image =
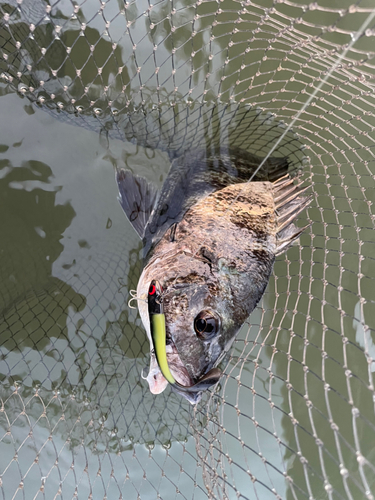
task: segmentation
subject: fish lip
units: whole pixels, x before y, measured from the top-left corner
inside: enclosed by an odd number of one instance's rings
[[[161,372],[154,353],[155,352],[151,351],[150,356],[150,360],[149,373],[145,378],[148,383],[150,392],[155,395],[163,392],[168,384],[167,380],[164,377]]]
[[[200,389],[195,386],[195,390],[192,388],[203,380],[206,374],[210,372],[212,368],[208,369],[197,379],[193,379],[181,359],[172,337],[171,335],[167,335],[168,343],[166,343],[166,353],[168,365],[171,372],[177,383],[178,384],[170,384],[172,391],[182,396],[193,405],[197,404],[201,399],[203,392],[210,387]],[[150,390],[154,394],[159,394],[164,391],[168,383],[161,371],[155,355],[155,351],[151,350],[151,361],[149,374],[147,378]]]
[[[201,374],[199,378],[193,378],[180,358],[178,351],[172,339],[170,339],[170,346],[173,345],[174,355],[177,361],[173,361],[170,363],[168,359],[168,352],[167,355],[168,365],[171,372],[178,384],[171,384],[172,388],[178,393],[183,395],[190,394],[190,396],[186,398],[193,404],[197,403],[200,399],[203,392],[210,387],[215,386],[222,374],[221,370],[212,366],[207,366],[205,372]],[[214,370],[220,374],[214,374],[219,377],[215,382],[211,382],[207,387],[199,390],[196,386],[202,382],[208,374]],[[181,370],[185,378],[184,383],[180,381]],[[198,394],[201,396],[193,396]],[[194,398],[194,402],[190,400]],[[176,378],[176,372],[178,375]],[[213,376],[212,372],[210,376]]]
[[[195,383],[183,362],[180,356],[172,337],[168,333],[167,335],[168,343],[166,344],[167,350],[167,359],[169,368],[173,376],[179,384],[185,387],[191,386]]]
[[[190,392],[181,390],[180,391],[178,387],[172,385],[171,387],[173,392],[174,392],[184,397],[187,401],[193,405],[199,403],[202,397],[202,395],[203,391],[195,392]]]
[[[195,390],[189,391],[189,388],[194,386],[202,381],[207,374],[211,371],[213,367],[211,366],[206,367],[205,372],[201,374],[199,378],[193,378],[184,364],[175,345],[171,336],[169,334],[167,347],[168,345],[167,359],[169,368],[172,374],[181,387],[176,386],[171,384],[173,388],[177,390],[180,394],[181,392],[194,394],[201,393],[202,391]]]

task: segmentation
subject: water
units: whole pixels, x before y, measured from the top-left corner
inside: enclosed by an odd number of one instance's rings
[[[45,494],[49,497],[60,480],[54,478],[53,464],[57,462],[60,476],[74,464],[74,470],[64,482],[64,495],[76,487],[78,471],[100,469],[104,477],[109,472],[95,455],[106,450],[108,456],[122,453],[122,461],[127,462],[126,455],[133,457],[133,443],[153,443],[158,433],[160,442],[187,438],[188,411],[176,397],[153,399],[139,376],[147,361],[148,344],[138,318],[127,306],[129,288],[134,288],[140,271],[139,251],[140,243],[118,204],[112,163],[108,159],[108,149],[100,144],[97,134],[61,123],[39,110],[33,111],[27,102],[11,94],[0,101],[2,116],[8,116],[8,128],[2,133],[2,213],[7,215],[2,220],[2,308],[5,312],[2,328],[2,372],[3,424],[11,430],[12,439],[4,438],[1,445],[9,458],[9,447],[13,445],[18,458],[20,480],[26,466],[32,466],[36,454],[39,463],[38,472],[27,474],[22,491],[37,491],[36,486],[45,477]],[[3,475],[4,495],[12,495],[18,473],[9,467]],[[123,145],[112,144],[111,155],[123,153]],[[168,425],[168,412],[179,415],[178,422],[173,417],[171,429]],[[23,416],[16,417],[20,403],[23,408]],[[134,465],[131,484],[137,483]],[[81,494],[85,494],[86,488],[80,480]],[[116,480],[121,482],[120,473],[116,470]],[[85,449],[92,458],[84,458]],[[128,156],[134,154],[129,147]]]
[[[122,162],[160,184],[168,171],[169,161],[165,152],[145,150],[119,141],[98,138],[97,133],[63,123],[15,95],[8,95],[0,101],[2,115],[9,117],[9,126],[2,136],[3,148],[2,198],[7,216],[3,221],[4,244],[1,273],[3,285],[2,308],[5,312],[2,328],[2,391],[4,399],[3,413],[10,426],[23,491],[36,491],[40,482],[46,495],[52,495],[58,483],[53,474],[64,475],[63,492],[69,495],[78,482],[81,496],[90,491],[90,475],[111,476],[110,470],[101,464],[100,453],[127,467],[130,480],[115,467],[115,481],[129,483],[125,491],[133,492],[136,483],[145,492],[149,486],[142,481],[144,465],[142,455],[146,449],[149,463],[153,464],[161,446],[175,443],[168,454],[181,453],[181,446],[195,456],[190,424],[192,410],[189,404],[168,390],[156,398],[149,393],[147,385],[140,376],[148,361],[148,345],[139,318],[127,305],[130,289],[135,288],[141,268],[141,244],[118,204],[113,165]],[[10,496],[15,483],[7,474],[15,475],[11,467],[6,469],[3,477],[4,493]],[[204,491],[181,479],[179,487],[200,496]],[[40,473],[24,475],[23,468],[34,462],[37,455]],[[184,468],[184,474],[197,475],[196,463],[190,459],[190,465]],[[147,473],[150,485],[158,478],[159,470]],[[8,455],[10,442],[5,438],[2,442]],[[199,474],[195,480],[201,489],[202,478]],[[24,409],[22,417],[16,417],[21,405]],[[167,468],[171,467],[168,455],[164,458]],[[262,476],[262,463],[256,472],[258,477]],[[103,494],[95,487],[95,499]],[[278,479],[278,490],[283,489],[282,480]],[[138,465],[129,468],[135,457]],[[86,472],[87,480],[78,480]],[[103,490],[111,498],[110,488]],[[272,119],[267,126],[274,127]]]
[[[373,449],[374,421],[373,220],[374,184],[372,66],[373,37],[367,29],[323,86],[324,79],[373,8],[372,2],[361,2],[364,12],[337,12],[348,6],[283,4],[246,7],[226,0],[218,4],[158,3],[144,16],[148,2],[129,3],[121,14],[117,3],[107,2],[103,16],[92,2],[83,3],[72,18],[72,3],[63,1],[52,7],[51,15],[57,30],[48,30],[40,20],[46,12],[44,3],[24,1],[22,15],[36,26],[33,37],[20,37],[28,25],[20,24],[14,40],[23,39],[23,63],[13,62],[22,75],[18,93],[51,106],[43,110],[2,84],[0,154],[1,257],[0,264],[1,357],[1,486],[4,499],[69,497],[95,498],[206,498],[211,487],[218,497],[275,499],[275,492],[282,498],[372,498],[375,477]],[[160,186],[165,178],[172,155],[189,145],[207,141],[198,126],[185,132],[186,120],[201,108],[194,102],[219,96],[224,101],[242,100],[276,113],[263,118],[267,131],[274,123],[280,137],[279,120],[290,122],[307,101],[309,105],[293,125],[307,149],[283,143],[283,153],[304,167],[304,178],[312,181],[315,200],[306,214],[314,223],[287,255],[279,258],[264,299],[240,333],[222,383],[222,392],[196,410],[168,390],[154,398],[140,375],[148,363],[148,346],[138,314],[128,308],[129,290],[135,288],[141,269],[141,244],[117,203],[113,166],[126,166]],[[266,155],[276,136],[236,116],[232,123],[215,108],[210,131],[225,139],[236,130],[239,144],[258,132],[256,149]],[[12,40],[5,42],[1,31],[2,51],[11,53]],[[29,73],[22,65],[25,61],[39,68]],[[1,5],[2,13],[11,13],[11,2]],[[135,111],[132,122],[123,117],[126,110]],[[72,108],[82,110],[77,118],[66,113]],[[310,103],[308,97],[321,85],[321,89]],[[147,142],[162,149],[143,149]],[[124,144],[137,136],[138,144]],[[132,24],[124,34],[124,22]],[[150,52],[150,40],[158,47]],[[40,46],[47,48],[42,60]],[[101,90],[108,85],[107,97]]]

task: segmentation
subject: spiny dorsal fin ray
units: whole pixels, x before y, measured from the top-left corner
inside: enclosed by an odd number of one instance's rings
[[[293,223],[288,226],[289,231],[284,232],[284,238],[280,239],[278,237],[277,244],[277,249],[275,255],[275,257],[285,252],[293,243],[311,224],[311,222],[305,226],[301,228],[296,228]]]
[[[281,191],[288,186],[294,183],[294,179],[292,178],[287,174],[273,183],[273,189],[274,193]]]
[[[292,223],[295,219],[307,206],[307,205],[311,203],[312,197],[303,197],[305,198],[296,199],[290,208],[286,211],[280,216],[278,217],[277,222],[277,234],[279,235],[288,225]]]
[[[299,190],[297,189],[302,185],[303,181],[300,182],[282,190],[278,193],[275,193],[275,190],[272,191],[276,194],[278,195],[273,198],[276,204],[276,205],[283,204],[282,200],[291,193],[292,193]]]
[[[311,202],[312,196],[305,197],[301,195],[311,186],[301,187],[302,181],[294,185],[294,180],[288,176],[284,177],[273,183],[273,189],[276,213],[277,215],[277,227],[276,231],[277,241],[277,246],[276,255],[283,253],[301,234],[308,226],[301,229],[296,227],[293,223],[297,217]]]
[[[285,197],[284,197],[276,199],[275,198],[276,208],[280,215],[284,212],[283,211],[295,200],[300,198],[299,197],[303,193],[310,188],[310,186],[307,186],[299,189],[299,185],[293,190],[289,190]]]
[[[158,192],[156,187],[145,179],[134,174],[128,170],[122,169],[116,170],[116,179],[118,186],[119,194],[118,198],[123,209],[129,220],[140,237],[144,238],[145,229],[156,202]]]

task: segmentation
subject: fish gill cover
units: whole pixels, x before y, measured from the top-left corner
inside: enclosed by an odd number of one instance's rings
[[[375,498],[374,346],[374,208],[374,62],[375,13],[372,1],[355,2],[228,1],[92,2],[0,1],[1,130],[0,149],[1,230],[0,295],[1,324],[0,487],[3,498],[155,498],[340,499]],[[130,290],[135,289],[142,269],[141,244],[117,205],[113,168],[127,168],[161,188],[173,160],[202,147],[219,152],[228,147],[239,148],[260,157],[288,158],[289,169],[311,185],[314,201],[298,219],[298,226],[312,225],[286,254],[278,257],[265,295],[239,334],[222,366],[224,374],[217,389],[194,407],[168,389],[156,397],[149,393],[144,371],[149,361],[149,346],[140,318],[127,306]],[[98,143],[99,155],[87,148],[88,163],[67,161],[79,127]],[[51,152],[48,165],[42,148],[31,148],[28,136]],[[8,121],[18,125],[11,133],[18,139],[6,141]],[[57,130],[46,120],[46,112],[63,125]],[[44,133],[34,138],[33,129]]]

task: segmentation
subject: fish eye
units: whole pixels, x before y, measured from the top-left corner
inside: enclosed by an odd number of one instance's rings
[[[194,329],[198,337],[202,340],[208,340],[214,337],[218,332],[220,328],[220,321],[217,315],[211,311],[206,310],[200,312],[196,317],[194,321]]]

